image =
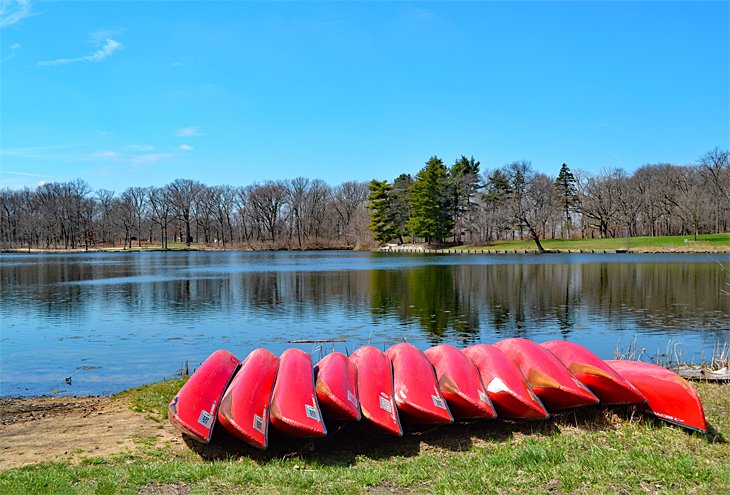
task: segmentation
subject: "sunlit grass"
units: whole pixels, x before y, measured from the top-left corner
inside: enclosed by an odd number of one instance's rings
[[[545,249],[566,250],[635,250],[643,248],[650,248],[689,249],[705,247],[730,247],[730,234],[708,234],[699,236],[696,242],[692,236],[667,236],[596,239],[550,239],[540,240]],[[536,244],[532,239],[523,241],[499,241],[485,245],[475,246],[463,246],[459,249],[519,250],[536,250]]]
[[[177,392],[187,380],[187,378],[178,378],[154,383],[127,390],[117,395],[118,398],[127,397],[131,399],[131,406],[134,411],[144,413],[151,413],[157,417],[167,419],[168,415],[168,404]]]
[[[444,427],[395,439],[375,436],[350,428],[314,444],[312,451],[302,442],[284,446],[272,444],[273,450],[262,452],[240,446],[221,433],[217,433],[218,448],[208,449],[195,444],[181,452],[166,446],[155,448],[141,441],[134,452],[71,463],[48,463],[0,472],[0,493],[96,493],[111,494],[134,493],[332,493],[336,494],[379,493],[651,493],[662,494],[679,493],[724,493],[730,485],[730,448],[722,437],[717,441],[635,414],[631,410],[586,409],[561,415],[543,423],[506,423],[497,421]],[[730,431],[730,385],[697,384],[709,423],[723,435]],[[125,392],[133,405],[145,411],[161,411],[182,383],[178,381],[155,384]]]

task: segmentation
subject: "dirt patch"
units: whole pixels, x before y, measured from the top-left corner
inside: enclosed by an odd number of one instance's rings
[[[185,445],[179,433],[165,420],[158,418],[151,419],[149,415],[135,412],[130,409],[129,398],[89,397],[43,397],[27,399],[0,399],[0,470],[49,461],[79,461],[83,459],[122,453],[133,450],[141,444],[154,445],[170,444],[175,448],[184,449]]]

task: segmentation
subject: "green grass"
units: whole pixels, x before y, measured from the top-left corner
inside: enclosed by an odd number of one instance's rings
[[[191,493],[323,493],[346,494],[369,493],[628,493],[705,493],[715,495],[730,489],[730,448],[721,436],[715,441],[625,410],[588,409],[557,416],[545,423],[515,423],[489,422],[443,427],[395,439],[379,437],[348,427],[308,449],[305,443],[272,441],[273,450],[262,452],[247,448],[218,430],[210,447],[191,443],[183,452],[139,442],[131,454],[88,459],[78,463],[48,463],[0,472],[0,494],[62,494]],[[730,385],[697,384],[709,423],[722,435],[730,431]],[[128,391],[134,406],[148,412],[162,411],[180,384],[166,382]]]
[[[144,413],[149,413],[151,418],[162,418],[167,419],[168,415],[168,404],[177,392],[187,380],[187,378],[178,378],[154,383],[127,390],[117,395],[117,397],[130,397],[133,411]]]
[[[698,236],[698,241],[694,241],[692,236],[667,236],[597,239],[575,239],[565,240],[557,239],[553,240],[549,239],[540,241],[545,249],[566,250],[580,250],[655,249],[678,249],[707,247],[711,248],[720,247],[730,247],[730,234],[707,234]],[[463,246],[459,249],[523,250],[528,249],[536,249],[535,241],[529,240],[523,241],[501,241],[482,246]],[[688,243],[684,243],[687,238]]]

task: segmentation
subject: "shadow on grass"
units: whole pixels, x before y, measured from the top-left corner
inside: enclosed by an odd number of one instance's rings
[[[723,436],[721,432],[713,425],[708,423],[707,427],[708,427],[707,433],[706,435],[708,439],[711,443],[720,443],[724,444],[728,443],[727,439]]]
[[[640,425],[649,423],[658,427],[671,427],[656,418],[638,413],[636,407],[624,406],[606,408],[592,407],[553,414],[550,419],[543,421],[488,420],[439,426],[428,425],[404,424],[404,436],[399,438],[370,432],[358,424],[330,425],[328,437],[320,439],[297,439],[285,436],[271,427],[268,449],[263,451],[249,446],[232,435],[220,426],[216,427],[210,444],[202,444],[187,437],[182,437],[189,448],[205,460],[235,459],[244,457],[259,463],[265,463],[275,459],[298,457],[306,459],[315,459],[322,464],[337,466],[349,466],[355,464],[359,456],[376,460],[398,457],[416,457],[422,449],[435,448],[456,452],[471,450],[475,442],[504,443],[517,436],[530,438],[549,437],[562,434],[567,430],[575,433],[613,430],[628,423]],[[711,442],[727,443],[726,439],[710,424],[706,439]],[[701,434],[685,430],[689,434]]]

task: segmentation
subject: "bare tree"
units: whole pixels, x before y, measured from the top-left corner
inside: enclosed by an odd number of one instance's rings
[[[214,206],[214,210],[219,230],[218,237],[224,249],[226,248],[226,243],[227,239],[233,242],[233,227],[232,220],[235,207],[235,201],[236,191],[232,186],[218,186],[214,187],[215,195],[217,202]]]
[[[184,223],[185,231],[185,244],[189,247],[192,241],[191,223],[194,216],[194,210],[198,197],[203,189],[204,185],[194,180],[186,179],[177,179],[167,186],[169,199],[171,203],[174,214]]]
[[[304,217],[305,231],[308,238],[314,238],[315,247],[321,247],[325,238],[330,239],[334,234],[334,230],[328,223],[329,204],[332,193],[330,186],[321,179],[315,179],[310,184],[309,190],[305,200]]]
[[[701,171],[708,185],[708,189],[713,191],[715,197],[711,199],[712,209],[709,213],[714,217],[714,230],[718,232],[730,230],[730,155],[727,150],[723,151],[717,148],[700,157],[700,163]]]
[[[123,192],[120,199],[127,204],[129,209],[132,213],[137,235],[136,235],[138,247],[141,247],[141,240],[142,222],[147,213],[148,203],[148,189],[141,187],[130,187]]]
[[[261,185],[253,185],[248,192],[248,203],[251,207],[251,212],[255,222],[261,226],[261,232],[267,236],[264,240],[270,240],[273,245],[276,241],[281,228],[282,218],[282,212],[286,204],[287,189],[283,182],[279,181],[268,181]]]
[[[303,238],[306,234],[305,225],[305,212],[307,197],[310,190],[310,180],[302,177],[298,177],[286,183],[286,196],[289,212],[290,210],[291,230],[291,235],[296,235],[298,246],[301,250]]]
[[[526,229],[541,253],[545,252],[540,240],[545,234],[545,227],[550,216],[554,215],[553,190],[553,180],[545,174],[535,172],[529,161],[518,161],[505,166],[502,172],[508,179],[508,185],[507,194],[503,197],[514,225],[521,229]]]
[[[148,191],[148,202],[150,210],[150,216],[152,221],[160,227],[160,238],[161,248],[167,250],[168,248],[168,224],[171,208],[171,202],[168,196],[169,190],[163,187],[159,188],[152,187]]]
[[[594,221],[593,225],[597,227],[601,238],[606,238],[615,234],[615,228],[612,232],[611,228],[614,224],[618,209],[620,191],[618,183],[618,179],[623,176],[623,171],[616,169],[604,169],[598,177],[590,177],[583,183],[578,185],[582,198],[582,215]]]
[[[364,182],[347,181],[334,188],[332,192],[333,200],[332,205],[337,214],[339,219],[338,226],[338,237],[344,237],[347,246],[351,246],[352,234],[349,229],[351,221],[358,208],[363,208],[366,203],[368,195],[368,183]]]

